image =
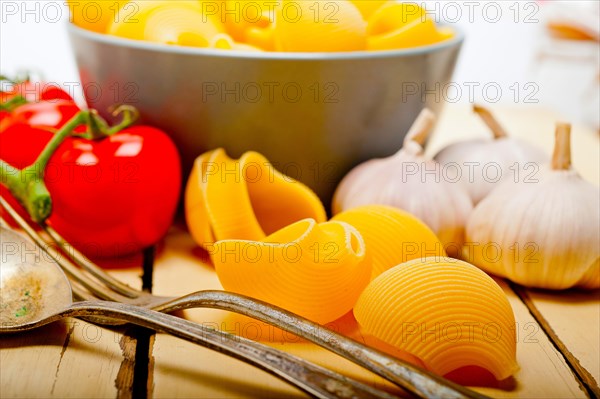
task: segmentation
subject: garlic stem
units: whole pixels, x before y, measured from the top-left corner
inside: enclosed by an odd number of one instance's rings
[[[503,138],[509,136],[504,129],[497,120],[487,108],[477,105],[473,105],[473,111],[478,114],[485,124],[489,127],[493,134],[495,139]]]
[[[555,145],[551,164],[553,170],[566,170],[570,169],[571,163],[571,148],[570,144],[571,128],[571,124],[560,122],[556,124],[555,137]]]
[[[417,144],[421,147],[421,154],[423,151],[423,146],[433,127],[436,119],[434,114],[429,108],[424,108],[419,114],[412,125],[405,137],[404,142],[404,147],[408,146],[411,141]]]

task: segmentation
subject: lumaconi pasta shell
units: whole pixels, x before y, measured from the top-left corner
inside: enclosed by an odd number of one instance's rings
[[[371,257],[373,266],[371,279],[375,278],[385,271],[399,264],[415,259],[423,259],[429,256],[445,257],[446,253],[441,242],[433,232],[422,222],[407,212],[389,206],[379,205],[367,205],[348,210],[338,214],[331,220],[347,222],[360,232],[366,244],[367,252]]]
[[[435,43],[450,38],[452,32],[448,30],[440,33],[433,20],[427,17],[426,11],[416,3],[400,3],[391,1],[376,9],[369,19],[367,28],[368,36],[368,50],[387,50],[416,47]]]
[[[262,49],[248,44],[235,42],[228,34],[220,33],[214,36],[213,36],[209,43],[209,47],[214,48],[225,50],[241,50],[246,51],[261,52]]]
[[[392,0],[350,0],[357,8],[362,14],[364,19],[368,20],[372,14],[389,1],[394,1]]]
[[[416,19],[394,31],[385,34],[368,36],[367,49],[375,51],[380,50],[388,50],[408,48],[423,46],[435,43],[446,39],[438,33],[434,22],[430,18],[423,21]]]
[[[423,21],[426,17],[426,11],[418,4],[414,2],[408,2],[402,3],[394,1],[389,1],[377,8],[368,19],[367,32],[369,36],[387,34],[402,28],[414,21]]]
[[[132,0],[128,1],[115,1],[102,6],[102,15],[99,20],[90,22],[80,11],[82,7],[71,7],[75,24],[87,29],[130,39],[185,46],[254,51],[321,52],[384,50],[420,46],[438,42],[453,36],[452,29],[438,29],[431,19],[427,19],[425,10],[414,2],[400,3],[394,0],[348,0],[310,1],[286,0],[275,1],[261,0],[224,0],[220,1],[202,0]],[[231,43],[222,38],[214,41],[214,35],[226,33],[232,39]],[[69,0],[70,5],[79,4]]]
[[[261,240],[268,235],[292,223],[307,218],[322,222],[326,220],[326,213],[318,197],[305,185],[276,171],[266,158],[255,152],[247,152],[238,160],[233,160],[226,155],[222,148],[202,155],[197,159],[187,185],[185,196],[186,205],[186,219],[192,235],[198,244],[206,248],[215,241],[228,239]]]
[[[88,0],[66,0],[65,2],[69,10],[71,15],[70,17],[72,22],[79,27],[99,33],[106,33],[107,28],[114,19],[119,8],[129,2],[126,0],[106,1]],[[97,12],[96,18],[90,18],[88,15],[89,6]]]
[[[160,43],[199,47],[208,47],[210,41],[213,36],[225,30],[214,18],[203,15],[199,2],[181,1],[135,1],[131,6],[125,5],[108,28],[108,34],[136,40],[143,40]]]
[[[204,185],[204,178],[209,159],[212,153],[207,151],[196,159],[187,183],[185,193],[185,213],[188,227],[192,236],[197,243],[202,246],[206,243],[211,243],[215,241],[208,217],[203,191]]]
[[[273,26],[270,26],[266,28],[260,28],[252,27],[246,30],[245,35],[245,42],[249,45],[256,47],[265,51],[275,51],[275,31]]]
[[[485,273],[473,265],[453,259],[428,258],[424,260],[414,260],[395,267],[385,272],[370,283],[361,295],[354,309],[355,317],[364,331],[391,345],[395,346],[420,358],[429,369],[442,375],[465,366],[478,366],[490,371],[499,381],[517,372],[515,322],[512,309],[502,289]]]
[[[275,42],[277,51],[292,52],[318,52],[341,51],[357,51],[366,49],[366,23],[357,7],[352,2],[345,0],[313,1],[282,0],[281,7],[277,7],[277,14],[275,24]]]
[[[306,219],[290,225],[259,241],[229,240],[217,241],[210,251],[220,282],[226,290],[257,298],[294,312],[316,322],[324,324],[337,319],[351,310],[360,294],[369,281],[371,272],[371,265],[365,250],[365,245],[359,232],[347,223],[339,222],[329,222],[318,224],[313,219]]]
[[[260,0],[229,0],[217,2],[212,2],[204,0],[208,3],[208,7],[217,9],[226,30],[237,42],[245,42],[248,29],[263,29],[272,26],[278,4],[276,2]]]

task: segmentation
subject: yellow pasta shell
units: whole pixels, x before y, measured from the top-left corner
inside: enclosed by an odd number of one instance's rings
[[[366,256],[365,245],[359,232],[347,223],[339,222],[328,222],[317,224],[313,219],[306,219],[289,225],[260,241],[226,240],[216,242],[210,252],[219,279],[225,290],[243,294],[274,304],[322,324],[335,320],[351,310],[360,294],[369,281],[371,270],[370,260]]]
[[[105,33],[112,20],[114,20],[121,7],[129,1],[125,0],[106,1],[90,0],[68,0],[65,2],[68,7],[71,15],[71,19],[74,24],[82,28],[99,33]]]
[[[313,1],[282,0],[282,5],[277,10],[275,25],[275,41],[277,50],[287,52],[321,52],[366,50],[366,23],[357,7],[347,0]]]
[[[135,40],[144,40],[158,43],[200,47],[208,47],[212,37],[225,30],[215,19],[203,14],[200,2],[180,1],[133,1],[123,7],[116,18],[108,27],[108,34]]]
[[[404,26],[396,30],[386,34],[371,36],[368,39],[367,49],[375,51],[380,50],[387,50],[407,48],[429,45],[446,39],[448,37],[442,37],[437,31],[434,22],[429,19],[423,21],[415,20]]]
[[[368,20],[367,32],[369,36],[373,36],[385,34],[398,30],[415,21],[423,21],[426,17],[426,11],[416,3],[402,3],[390,1],[375,10]]]
[[[478,366],[490,371],[499,381],[517,372],[516,351],[515,321],[512,309],[503,291],[492,278],[476,267],[468,263],[448,258],[438,259],[428,258],[424,260],[414,260],[395,267],[382,274],[370,283],[361,295],[354,309],[355,316],[362,329],[381,340],[420,358],[429,369],[441,375],[466,366]]]
[[[359,10],[363,16],[365,20],[368,20],[373,13],[382,6],[390,0],[350,0]]]
[[[265,51],[275,51],[275,30],[272,24],[271,26],[264,28],[252,27],[246,30],[244,37],[244,42],[250,45],[261,49]]]
[[[220,10],[221,20],[224,24],[226,31],[237,41],[244,41],[247,30],[253,28],[264,29],[272,24],[275,16],[276,2],[259,0],[226,0],[226,2],[215,3],[220,5]]]
[[[214,48],[225,50],[232,50],[249,51],[258,52],[262,51],[260,48],[247,44],[235,42],[228,34],[223,33],[219,33],[212,38],[209,43],[209,47]]]
[[[265,51],[261,48],[250,44],[242,43],[234,43],[231,49],[234,50],[240,51],[257,52],[262,52]]]
[[[406,3],[388,2],[377,9],[369,19],[367,30],[369,36],[367,46],[369,50],[386,50],[416,47],[435,43],[449,38],[450,31],[446,30],[441,34],[438,30],[433,20],[427,17],[426,11],[416,3]]]
[[[276,171],[266,158],[255,152],[246,152],[238,161],[228,157],[222,148],[201,155],[196,161],[187,185],[185,196],[186,220],[191,233],[197,243],[206,248],[216,240],[234,239],[258,241],[270,234],[292,223],[307,218],[322,222],[326,220],[326,214],[322,204],[316,194],[303,184]]]
[[[185,207],[185,212],[188,228],[192,236],[197,243],[202,246],[206,244],[214,242],[215,240],[208,218],[208,213],[204,197],[204,178],[210,157],[212,153],[208,152],[198,157],[195,161],[190,175],[188,179],[184,195]]]
[[[446,253],[441,242],[433,232],[421,221],[409,213],[393,207],[381,205],[368,205],[351,209],[338,214],[331,220],[347,222],[360,232],[365,242],[367,251],[371,258],[373,266],[371,279],[375,278],[388,269],[413,259],[423,259],[429,256],[445,257]]]

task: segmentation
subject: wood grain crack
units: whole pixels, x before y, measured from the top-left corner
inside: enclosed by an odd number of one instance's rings
[[[52,395],[55,389],[56,384],[58,380],[58,376],[62,360],[70,342],[73,333],[76,325],[72,325],[67,332],[62,347],[59,357],[59,359],[56,367],[54,379],[51,390],[51,395]]]
[[[135,364],[136,358],[137,338],[134,336],[136,328],[131,328],[126,330],[120,340],[119,344],[122,351],[123,359],[119,368],[115,382],[115,386],[117,389],[117,399],[131,399],[133,396],[133,387]]]
[[[151,334],[149,342],[148,367],[147,390],[147,398],[153,398],[154,384],[153,378],[154,374],[154,370],[155,360],[153,354],[153,349],[155,341],[155,334]]]
[[[152,356],[152,348],[154,341],[154,331],[139,327],[132,327],[126,330],[120,341],[120,345],[123,356],[123,360],[120,366],[115,383],[118,399],[145,398],[151,398],[153,390],[153,374],[154,360]],[[155,249],[152,247],[145,250],[143,254],[143,272],[140,277],[142,281],[142,291],[151,292],[154,261],[155,255]]]
[[[600,388],[591,373],[581,365],[578,359],[570,352],[566,346],[560,339],[548,322],[537,308],[528,293],[526,289],[513,283],[509,283],[510,287],[517,295],[528,309],[530,313],[542,328],[554,346],[563,356],[566,362],[576,377],[582,389],[592,398],[600,398]]]

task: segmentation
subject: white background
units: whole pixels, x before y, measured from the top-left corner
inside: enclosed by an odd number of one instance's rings
[[[598,129],[599,51],[598,44],[550,41],[546,27],[547,19],[558,16],[595,25],[592,15],[598,10],[598,1],[506,1],[422,1],[437,19],[455,22],[465,32],[467,37],[448,97],[453,102],[497,102],[504,105],[539,106],[550,108],[560,117],[587,124]],[[0,71],[10,75],[22,69],[40,71],[47,81],[63,83],[79,82],[65,27],[69,20],[64,1],[23,1],[1,0],[0,52]],[[486,94],[482,87],[487,87],[491,90]],[[468,86],[479,85],[470,91]]]

